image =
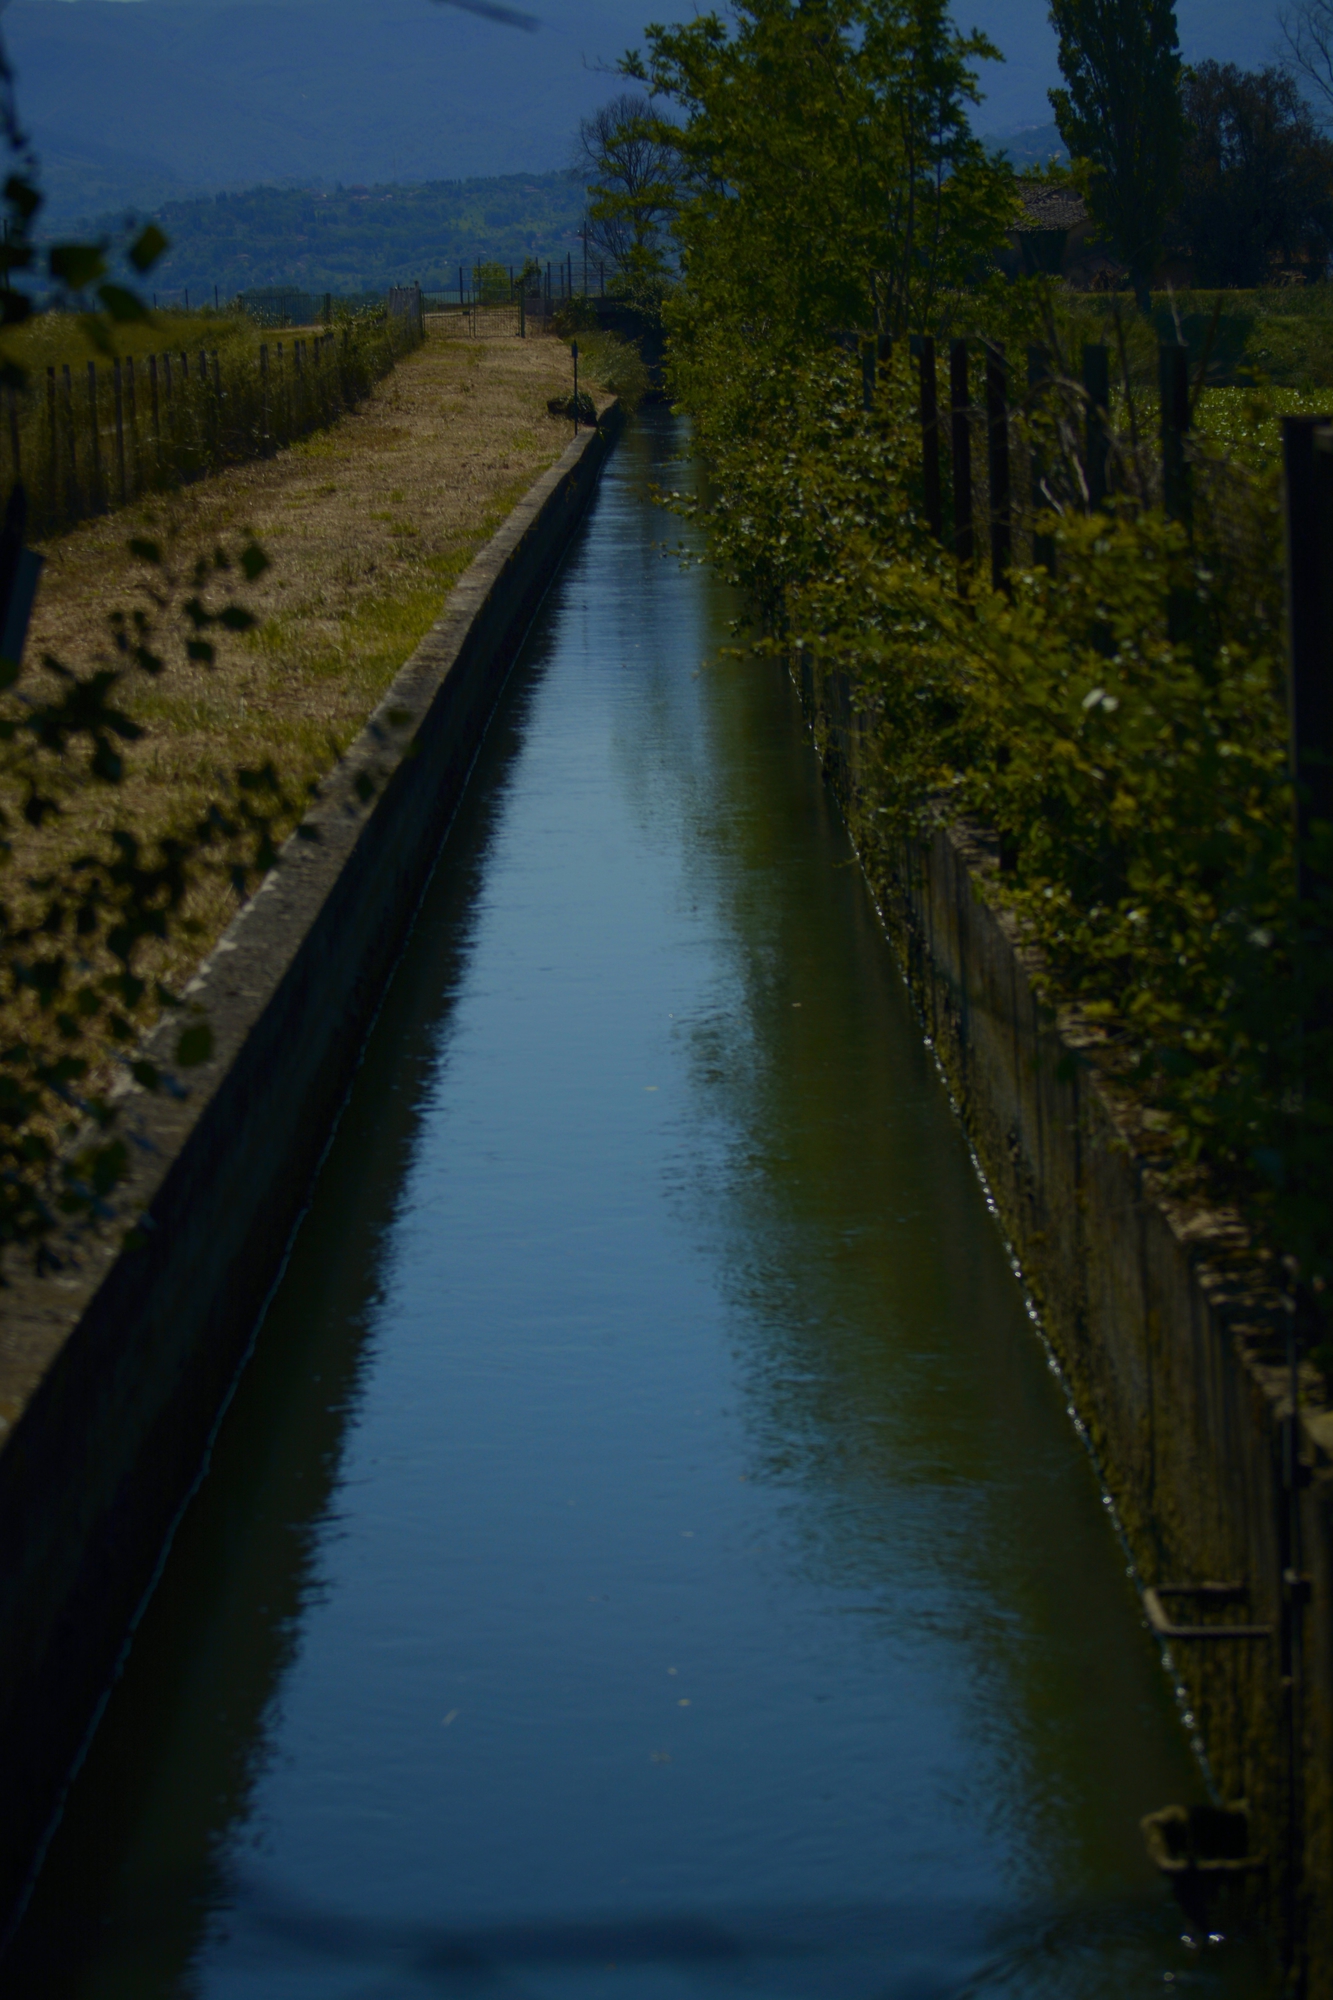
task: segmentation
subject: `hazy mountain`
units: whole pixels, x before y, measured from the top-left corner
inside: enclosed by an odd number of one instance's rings
[[[1068,161],[1068,151],[1060,137],[1058,127],[1049,121],[1043,125],[1023,126],[1007,131],[994,132],[986,134],[986,144],[992,152],[1005,154],[1016,169],[1045,165],[1053,158],[1063,163]]]
[[[605,72],[627,45],[642,41],[642,22],[694,12],[688,0],[511,0],[540,19],[532,33],[424,0],[11,0],[3,29],[17,69],[21,109],[39,141],[49,195],[48,224],[199,193],[269,184],[424,182],[555,170],[565,165],[577,118],[623,85]],[[1046,0],[957,0],[959,19],[986,31],[1006,55],[1004,65],[986,65],[979,129],[998,133],[1050,122],[1045,89],[1058,78]],[[1214,56],[1251,66],[1269,59],[1277,38],[1275,0],[1178,0],[1185,56]]]
[[[565,164],[577,118],[624,84],[593,66],[612,63],[637,30],[637,20],[606,0],[578,0],[529,33],[425,0],[254,0],[17,0],[5,12],[4,29],[18,76],[20,104],[45,160],[52,220],[124,204],[154,205],[164,196],[266,183],[422,181],[554,169]]]
[[[419,280],[428,291],[454,291],[462,264],[470,275],[474,261],[494,261],[520,270],[528,257],[559,264],[572,252],[576,274],[582,276],[580,230],[585,196],[579,180],[563,173],[315,191],[260,188],[168,203],[157,212],[172,246],[153,273],[149,287],[163,303],[186,290],[195,302],[263,287],[288,284],[310,292],[358,293]],[[594,290],[598,280],[595,261],[588,272]]]

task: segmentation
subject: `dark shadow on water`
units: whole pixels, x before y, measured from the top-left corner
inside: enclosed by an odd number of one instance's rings
[[[287,1266],[216,1440],[206,1477],[180,1523],[169,1558],[168,1587],[154,1592],[134,1636],[128,1667],[114,1687],[43,1866],[25,1919],[0,1971],[0,1991],[34,1997],[78,1992],[82,1970],[115,1949],[106,1913],[137,1911],[135,1969],[121,1992],[177,1994],[212,1910],[230,1901],[229,1874],[219,1858],[228,1831],[245,1817],[256,1782],[269,1760],[273,1698],[297,1651],[302,1617],[321,1592],[320,1546],[329,1532],[348,1428],[355,1420],[381,1286],[380,1260],[422,1117],[422,1093],[467,965],[477,892],[545,653],[538,630],[502,698],[363,1058],[319,1179],[318,1199],[296,1233]]]

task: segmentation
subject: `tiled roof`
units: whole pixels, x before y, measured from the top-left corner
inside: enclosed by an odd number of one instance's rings
[[[1072,190],[1047,188],[1019,188],[1020,199],[1026,212],[1026,220],[1019,224],[1019,231],[1069,229],[1088,219],[1088,212],[1082,197]]]

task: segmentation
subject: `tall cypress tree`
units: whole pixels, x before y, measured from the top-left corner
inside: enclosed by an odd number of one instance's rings
[[[1059,131],[1072,156],[1088,162],[1088,199],[1092,214],[1129,268],[1138,307],[1148,312],[1150,280],[1179,181],[1185,128],[1181,97],[1181,64],[1173,0],[1051,0],[1050,17],[1059,37],[1058,61],[1067,87],[1049,92]]]

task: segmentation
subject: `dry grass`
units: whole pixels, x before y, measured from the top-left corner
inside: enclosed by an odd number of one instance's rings
[[[434,340],[402,362],[355,413],[268,461],[241,467],[168,498],[158,497],[52,541],[27,648],[30,664],[47,652],[84,668],[105,648],[107,611],[133,602],[137,567],[126,551],[131,534],[168,538],[184,558],[253,529],[273,567],[244,597],[261,622],[247,637],[222,637],[213,669],[177,663],[157,681],[126,681],[124,705],[150,732],[130,753],[128,777],[119,787],[87,786],[51,833],[22,835],[6,890],[60,853],[69,855],[119,824],[151,837],[194,815],[215,786],[215,772],[274,761],[291,793],[298,796],[336,760],[439,611],[448,589],[523,493],[570,441],[570,425],[547,414],[546,398],[569,384],[568,350],[550,339],[467,344]],[[216,878],[192,899],[190,934],[176,937],[151,969],[177,982],[208,949],[236,907],[230,890]]]

